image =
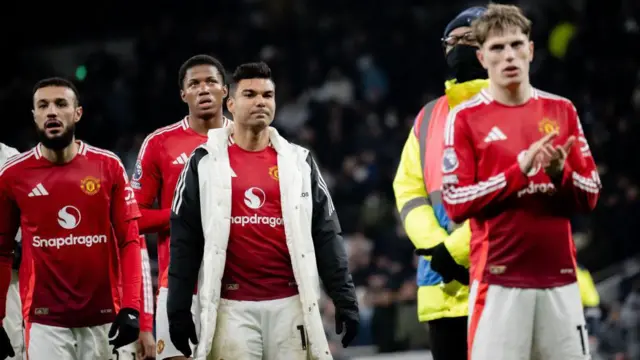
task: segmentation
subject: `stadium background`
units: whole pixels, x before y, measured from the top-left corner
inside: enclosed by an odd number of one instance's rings
[[[5,65],[1,67],[0,100],[3,118],[0,140],[23,151],[35,144],[32,116],[31,88],[39,78],[57,75],[73,78],[79,87],[85,114],[78,128],[78,136],[92,144],[116,151],[131,170],[143,138],[152,130],[183,118],[188,108],[180,102],[177,74],[180,63],[196,53],[208,53],[220,58],[230,72],[238,63],[262,59],[272,67],[277,85],[278,110],[275,125],[291,139],[314,150],[331,190],[346,236],[351,268],[360,295],[363,329],[357,341],[362,346],[347,353],[335,345],[336,359],[376,352],[393,353],[428,348],[424,327],[417,323],[415,303],[415,257],[396,215],[391,185],[402,146],[417,111],[427,101],[442,94],[445,65],[439,40],[446,23],[465,6],[483,4],[476,1],[444,1],[234,0],[202,2],[184,1],[172,5],[117,2],[95,4],[13,3],[1,17]],[[603,299],[603,329],[598,336],[599,352],[604,358],[640,359],[640,283],[636,278],[640,243],[636,229],[640,215],[640,152],[636,143],[640,132],[640,3],[636,0],[535,0],[510,2],[522,6],[534,22],[535,59],[532,68],[532,81],[536,87],[568,97],[577,105],[605,186],[596,212],[590,216],[574,220],[580,262],[593,272]],[[334,335],[330,304],[324,307],[329,333]],[[155,241],[150,237],[150,251],[155,259]]]

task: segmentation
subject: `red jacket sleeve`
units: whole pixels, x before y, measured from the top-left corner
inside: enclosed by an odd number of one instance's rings
[[[554,181],[555,185],[559,189],[564,201],[568,201],[572,208],[579,212],[588,212],[594,209],[597,203],[602,185],[601,184],[597,168],[592,156],[589,145],[584,134],[577,112],[574,106],[570,104],[568,112],[568,126],[570,134],[574,136],[577,140],[569,152],[561,178]]]
[[[140,297],[142,264],[139,234],[137,219],[140,215],[135,196],[133,191],[129,185],[125,169],[119,160],[113,168],[114,183],[111,200],[111,220],[118,243],[120,258],[123,297],[122,300],[122,307],[140,310]]]
[[[149,257],[147,249],[146,240],[144,236],[140,236],[142,273],[141,290],[141,301],[140,324],[140,330],[144,332],[153,332],[153,323],[154,307],[153,290]]]
[[[151,135],[144,141],[139,153],[131,183],[131,185],[135,192],[135,195],[140,207],[142,216],[139,220],[140,232],[144,234],[149,233],[155,233],[169,230],[170,209],[154,209],[153,206],[162,185],[161,174],[158,164],[157,157],[160,152],[154,147],[158,147],[157,142],[153,140]]]
[[[486,179],[478,179],[475,148],[468,125],[465,118],[465,114],[460,112],[461,108],[454,108],[450,113],[446,123],[442,166],[443,176],[443,204],[448,215],[455,223],[461,223],[465,220],[478,215],[487,207],[493,205],[506,199],[513,194],[527,186],[528,182],[527,176],[521,172],[517,161],[505,170]]]
[[[11,279],[12,266],[14,254],[15,242],[15,236],[19,228],[20,216],[19,210],[11,194],[10,188],[7,177],[2,175],[2,169],[0,169],[0,264],[0,321],[5,318],[6,306],[6,298]]]

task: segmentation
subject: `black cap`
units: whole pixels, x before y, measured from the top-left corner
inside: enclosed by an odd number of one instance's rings
[[[443,37],[446,38],[451,32],[457,28],[465,26],[470,26],[472,22],[483,15],[487,11],[486,7],[476,6],[467,9],[458,14],[454,19],[449,22],[445,29]]]

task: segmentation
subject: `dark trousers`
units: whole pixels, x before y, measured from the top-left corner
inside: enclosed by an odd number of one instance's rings
[[[430,321],[428,322],[431,345],[431,350],[434,360],[467,360],[467,317],[444,318]]]

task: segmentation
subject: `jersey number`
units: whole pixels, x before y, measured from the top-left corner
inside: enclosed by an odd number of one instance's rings
[[[301,339],[301,345],[303,350],[306,350],[307,348],[307,344],[305,332],[303,324],[296,327],[299,330]]]
[[[580,342],[582,350],[583,355],[586,355],[587,353],[585,343],[584,334],[583,334],[586,330],[586,326],[584,325],[578,325],[576,328],[579,334],[580,338]]]

